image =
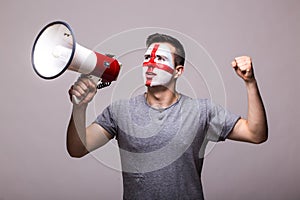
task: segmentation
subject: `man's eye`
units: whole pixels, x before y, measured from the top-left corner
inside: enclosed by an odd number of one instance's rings
[[[159,61],[165,61],[164,57],[158,55],[156,56]]]
[[[144,58],[146,60],[150,59],[150,55],[145,55]]]

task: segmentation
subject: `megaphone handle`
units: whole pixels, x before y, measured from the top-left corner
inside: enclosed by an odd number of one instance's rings
[[[73,95],[72,96],[72,101],[73,103],[78,105],[83,99],[84,98],[78,98],[77,96]]]

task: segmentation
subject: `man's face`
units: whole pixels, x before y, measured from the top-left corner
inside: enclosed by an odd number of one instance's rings
[[[172,78],[174,71],[174,65],[172,53],[172,50],[175,51],[174,47],[166,43],[154,43],[149,46],[144,56],[143,68],[143,72],[144,82],[146,86],[152,86],[167,85],[170,81]]]

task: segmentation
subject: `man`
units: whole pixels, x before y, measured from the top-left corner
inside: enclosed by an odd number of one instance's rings
[[[178,40],[170,36],[162,34],[154,34],[149,36],[146,43],[147,49],[142,67],[145,86],[148,88],[146,93],[129,99],[114,102],[105,109],[92,124],[85,128],[86,109],[96,92],[96,85],[87,78],[81,78],[73,85],[69,91],[70,96],[74,95],[84,100],[79,104],[73,104],[73,111],[67,133],[67,148],[70,155],[74,157],[81,157],[100,147],[113,138],[117,139],[120,150],[124,190],[123,199],[204,199],[201,181],[201,172],[203,161],[203,150],[208,141],[220,141],[228,139],[258,144],[267,140],[267,121],[263,104],[254,75],[251,58],[247,56],[236,57],[231,64],[237,75],[243,79],[248,93],[248,115],[246,120],[230,112],[206,99],[193,99],[176,91],[176,81],[183,73],[185,57],[184,48]]]

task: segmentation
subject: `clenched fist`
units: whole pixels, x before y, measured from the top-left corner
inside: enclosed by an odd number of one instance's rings
[[[95,95],[97,91],[97,87],[95,83],[90,79],[87,76],[81,75],[75,83],[71,87],[69,90],[69,93],[71,101],[74,103],[74,98],[77,98],[79,102],[77,102],[75,101],[76,104],[86,104],[90,102],[93,98]]]
[[[234,68],[236,72],[244,81],[249,82],[253,81],[255,80],[254,75],[253,67],[251,57],[247,56],[239,56],[241,57],[236,57],[232,63],[231,63],[233,68]]]

